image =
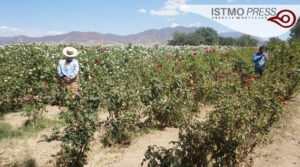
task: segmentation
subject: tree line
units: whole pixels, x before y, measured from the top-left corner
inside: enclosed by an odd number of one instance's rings
[[[225,46],[223,45],[232,46],[238,46],[242,47],[247,46],[252,46],[256,47],[257,46],[259,41],[249,35],[243,35],[238,38],[227,37],[223,37],[218,35],[217,31],[212,28],[208,27],[200,27],[193,32],[188,34],[184,33],[176,32],[173,35],[173,39],[172,39],[168,41],[168,45],[189,45],[193,46],[204,45],[220,45]],[[290,32],[290,38],[287,40],[291,42],[298,40],[300,40],[300,17],[297,22]],[[270,38],[269,43],[276,43],[285,42],[276,37],[274,38]]]
[[[295,25],[291,30],[290,32],[290,36],[289,41],[292,42],[299,40],[300,40],[300,17],[299,17],[296,24]]]
[[[168,45],[189,45],[193,46],[202,45],[219,45],[240,46],[257,46],[258,44],[258,40],[248,35],[244,35],[238,38],[227,37],[223,37],[218,35],[217,31],[212,28],[208,27],[203,27],[196,29],[194,32],[186,34],[186,33],[175,32],[173,35],[173,39],[172,39],[168,41]]]

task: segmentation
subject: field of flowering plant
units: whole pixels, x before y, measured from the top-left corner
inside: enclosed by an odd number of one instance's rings
[[[125,145],[129,144],[135,135],[151,128],[181,127],[180,138],[175,147],[169,150],[162,148],[150,147],[145,156],[145,161],[149,162],[148,166],[156,166],[160,164],[176,165],[181,164],[189,166],[218,165],[233,166],[243,160],[256,144],[261,141],[273,123],[279,119],[284,112],[284,107],[299,84],[299,75],[296,71],[299,67],[300,50],[299,43],[268,45],[267,50],[270,56],[266,63],[267,68],[262,78],[254,73],[253,55],[257,52],[257,48],[241,48],[214,46],[202,47],[184,46],[180,47],[156,46],[151,47],[135,46],[94,46],[72,45],[81,52],[77,58],[80,64],[79,80],[81,88],[79,99],[72,99],[66,90],[61,88],[59,78],[56,70],[58,61],[63,58],[62,49],[67,45],[35,44],[23,44],[0,47],[0,114],[25,110],[29,120],[34,123],[44,110],[46,104],[57,105],[67,107],[69,111],[62,116],[67,123],[66,133],[63,139],[62,151],[63,155],[59,163],[66,163],[72,166],[81,166],[86,163],[86,153],[89,149],[89,143],[98,127],[104,128],[104,133],[101,141],[107,146],[118,144]],[[207,121],[199,121],[198,117],[202,105],[214,105],[214,110],[207,114]],[[109,111],[109,117],[103,126],[99,126],[96,114],[100,108]]]

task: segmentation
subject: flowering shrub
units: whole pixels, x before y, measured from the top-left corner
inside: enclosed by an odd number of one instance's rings
[[[108,102],[108,110],[110,115],[105,125],[105,132],[102,138],[102,142],[107,146],[110,146],[114,144],[121,144],[125,145],[130,143],[134,135],[142,128],[141,125],[139,112],[136,105],[138,99],[136,95],[130,89],[122,88],[124,89],[118,88],[114,88],[108,97],[109,101]]]
[[[300,52],[299,43],[277,45],[269,48],[270,57],[267,61],[265,71],[262,77],[255,75],[254,70],[253,55],[257,52],[256,48],[208,47],[196,47],[184,46],[180,47],[160,46],[146,47],[129,45],[125,47],[121,46],[112,46],[111,47],[72,45],[81,52],[77,58],[80,64],[79,81],[82,89],[78,99],[70,99],[68,92],[60,86],[56,67],[58,62],[63,56],[61,52],[65,45],[38,44],[22,44],[0,47],[0,56],[0,113],[17,111],[24,108],[28,117],[34,122],[41,114],[46,104],[53,104],[67,107],[69,111],[63,117],[67,123],[67,131],[63,138],[63,161],[67,164],[82,166],[86,161],[84,157],[89,149],[88,145],[98,125],[96,113],[100,107],[109,111],[109,116],[104,126],[103,143],[108,146],[116,144],[129,144],[134,136],[147,128],[181,127],[180,141],[176,142],[174,148],[168,149],[152,147],[148,150],[146,158],[150,161],[149,165],[165,164],[207,165],[205,164],[232,166],[239,163],[265,135],[272,124],[280,118],[289,99],[299,85],[299,75],[294,70],[300,68]],[[200,106],[204,103],[215,105],[215,110],[210,113],[206,122],[200,122],[192,119],[200,112]]]
[[[92,139],[95,132],[97,128],[97,110],[100,104],[101,97],[98,92],[88,85],[82,84],[84,90],[80,92],[80,97],[76,97],[76,99],[72,99],[72,95],[67,94],[65,98],[66,102],[66,106],[68,107],[68,112],[63,113],[63,118],[68,126],[64,129],[65,133],[62,139],[62,150],[59,158],[57,161],[57,166],[84,166],[86,163],[87,153],[90,149],[89,144]]]
[[[141,100],[145,107],[147,119],[145,123],[150,127],[158,127],[162,128],[170,126],[178,126],[183,121],[184,115],[183,111],[184,105],[184,99],[182,98],[185,94],[184,92],[180,92],[183,86],[181,80],[175,80],[169,85],[165,85],[157,78],[152,78],[148,86],[146,82],[145,84],[148,88],[143,90],[141,94]]]
[[[248,154],[252,151],[255,146],[263,140],[265,135],[269,132],[269,128],[284,114],[284,107],[287,103],[284,97],[290,97],[299,85],[299,76],[292,67],[298,66],[297,62],[289,61],[285,59],[290,59],[288,54],[281,53],[276,55],[267,65],[272,66],[280,66],[280,70],[276,71],[267,70],[262,78],[260,78],[256,81],[255,79],[250,79],[251,85],[247,82],[235,82],[228,85],[219,83],[223,91],[219,91],[219,95],[214,102],[215,108],[209,115],[208,121],[202,122],[195,120],[190,123],[185,125],[181,130],[179,135],[180,139],[178,142],[173,142],[174,147],[169,149],[155,146],[149,146],[142,164],[143,166],[147,162],[147,166],[236,166],[244,160]],[[247,80],[245,73],[233,76],[232,80]],[[295,48],[296,44],[292,44],[284,50],[296,49],[294,51],[300,53],[299,48]],[[234,83],[234,88],[229,85]],[[218,98],[220,96],[223,98]]]

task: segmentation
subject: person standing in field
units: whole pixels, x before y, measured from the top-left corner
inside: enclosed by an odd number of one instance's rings
[[[256,75],[258,73],[261,77],[266,67],[265,64],[267,58],[269,57],[267,53],[264,52],[264,46],[260,46],[262,47],[259,47],[259,52],[254,55],[253,61],[255,64],[255,71]]]
[[[58,73],[62,82],[62,86],[66,86],[69,91],[73,94],[72,97],[72,98],[76,98],[74,97],[80,93],[78,91],[80,88],[78,84],[79,80],[77,76],[79,72],[79,64],[77,60],[74,58],[78,55],[78,51],[75,48],[71,47],[67,47],[63,49],[63,53],[66,57],[60,60],[58,64]]]

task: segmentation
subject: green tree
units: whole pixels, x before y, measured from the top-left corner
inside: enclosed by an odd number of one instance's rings
[[[290,36],[290,41],[292,42],[298,40],[300,40],[300,17],[297,22],[293,28],[291,29]]]
[[[175,32],[173,35],[173,39],[168,41],[168,44],[171,45],[186,45],[187,43],[187,34],[178,32]]]
[[[219,37],[217,31],[212,28],[208,27],[202,27],[195,30],[194,35],[200,36],[204,37],[204,43],[202,44],[211,45],[215,45],[219,43]]]
[[[190,45],[195,46],[203,44],[205,42],[205,38],[199,34],[191,33],[187,35],[187,44]]]
[[[219,40],[219,45],[225,46],[223,45],[232,46],[236,44],[236,39],[235,39],[231,37],[221,37],[220,35]]]
[[[258,40],[257,40],[253,38],[252,39],[250,35],[245,35],[241,36],[241,37],[237,39],[237,44],[235,45],[239,46],[243,46],[241,47],[248,46],[257,46],[258,44]]]

